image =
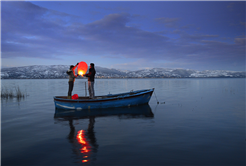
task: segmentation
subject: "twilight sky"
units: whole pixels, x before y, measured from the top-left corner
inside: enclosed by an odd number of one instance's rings
[[[5,1],[1,1],[1,63],[2,67],[10,67],[36,65],[71,65],[84,60],[88,64],[92,62],[97,66],[127,70],[134,70],[157,67],[168,68],[179,68],[201,70],[222,70],[245,71],[245,30],[246,26],[245,13],[246,1],[202,1],[154,1],[122,1],[76,1],[72,2],[66,1],[21,1],[17,2]]]

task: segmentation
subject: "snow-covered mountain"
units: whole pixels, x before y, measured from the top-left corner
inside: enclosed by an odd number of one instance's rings
[[[245,78],[246,72],[231,71],[217,70],[209,70],[201,71],[185,69],[176,69],[158,68],[146,69],[134,71],[125,71],[114,69],[110,69],[96,66],[96,77],[99,78],[188,78],[209,77],[213,77],[211,78],[220,77],[241,78]],[[48,66],[39,65],[19,67],[5,68],[1,68],[1,79],[47,79],[64,78],[68,78],[68,75],[66,73],[69,67],[68,65],[52,65]]]

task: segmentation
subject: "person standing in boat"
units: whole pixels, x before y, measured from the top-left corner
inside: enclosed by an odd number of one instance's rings
[[[68,97],[66,98],[71,99],[72,91],[73,91],[74,83],[76,77],[80,75],[76,74],[78,75],[75,74],[75,70],[79,63],[78,62],[75,66],[71,65],[69,70],[66,72],[69,76],[69,81],[68,82],[69,86],[68,93]]]
[[[90,63],[89,73],[84,75],[84,76],[88,77],[88,87],[89,95],[90,95],[89,97],[93,99],[95,97],[94,84],[95,77],[96,71],[94,67],[94,63]]]

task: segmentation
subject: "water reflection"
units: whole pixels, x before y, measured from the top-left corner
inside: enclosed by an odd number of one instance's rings
[[[94,117],[90,117],[89,120],[88,130],[82,130],[76,131],[75,127],[73,123],[74,119],[68,119],[70,128],[70,131],[68,137],[67,137],[69,141],[72,145],[72,153],[75,154],[76,157],[77,155],[76,159],[79,159],[78,163],[87,163],[91,161],[89,160],[95,161],[96,159],[95,155],[97,151],[98,145],[96,141],[94,129],[94,125],[95,121]]]
[[[94,126],[97,118],[111,116],[117,116],[121,119],[140,118],[153,118],[154,115],[149,105],[142,105],[135,107],[117,108],[107,109],[89,110],[79,111],[75,110],[71,110],[67,111],[67,110],[56,109],[55,112],[54,118],[56,122],[68,122],[70,127],[70,131],[67,137],[72,146],[72,152],[76,157],[76,162],[84,164],[90,164],[94,161],[96,161],[96,154],[98,150],[99,145],[98,145],[94,130]],[[80,129],[76,131],[74,124],[73,125],[74,120],[78,120],[79,119],[83,120],[88,119],[89,121],[87,129]]]
[[[1,95],[1,103],[4,103],[2,104],[7,103],[5,104],[9,103],[12,104],[13,103],[17,103],[19,106],[20,102],[24,101],[26,97],[2,97]]]
[[[61,118],[64,120],[71,118],[78,119],[83,119],[91,117],[98,117],[113,116],[117,116],[120,118],[152,118],[155,116],[154,115],[149,105],[147,104],[148,105],[143,105],[132,107],[112,108],[102,109],[82,110],[70,110],[56,109],[55,111],[54,118],[57,119]]]
[[[80,130],[79,132],[78,130],[77,139],[78,143],[81,145],[81,149],[80,150],[81,154],[83,154],[83,158],[86,158],[81,161],[83,162],[88,162],[89,151],[90,153],[91,149],[90,151],[91,148],[88,141],[87,142],[86,138],[84,131],[85,132],[84,130]]]

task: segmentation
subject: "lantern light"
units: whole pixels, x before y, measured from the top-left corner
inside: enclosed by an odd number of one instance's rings
[[[86,74],[88,68],[88,64],[87,66],[86,62],[80,61],[82,62],[79,62],[77,70],[77,73],[82,76],[85,74]]]

